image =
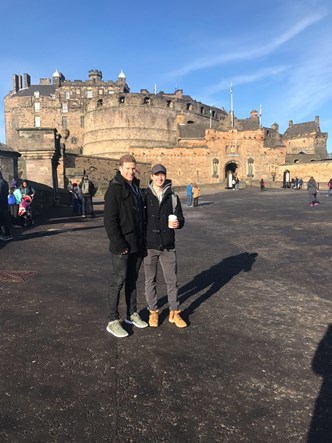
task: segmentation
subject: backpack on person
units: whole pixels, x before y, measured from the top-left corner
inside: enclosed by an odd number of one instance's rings
[[[16,205],[16,199],[14,195],[15,194],[9,194],[8,197],[8,204],[9,206],[13,206]]]
[[[89,180],[83,180],[82,185],[82,194],[85,195],[89,194],[90,188],[90,184]]]

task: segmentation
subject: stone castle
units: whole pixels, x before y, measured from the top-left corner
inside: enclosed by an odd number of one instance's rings
[[[104,81],[100,70],[91,70],[87,81],[65,79],[64,75],[56,70],[51,78],[41,78],[38,84],[31,84],[30,75],[13,75],[13,88],[5,98],[5,116],[6,144],[21,154],[19,161],[19,175],[55,187],[64,187],[67,180],[76,179],[82,174],[82,166],[93,174],[95,181],[108,181],[113,175],[117,160],[123,153],[133,153],[146,173],[150,164],[160,162],[167,166],[169,174],[175,185],[183,185],[189,182],[207,183],[224,183],[229,188],[234,174],[244,182],[262,179],[286,182],[296,166],[325,161],[328,157],[326,147],[328,134],[320,131],[319,116],[310,122],[295,124],[291,121],[285,133],[281,135],[277,123],[268,128],[262,126],[258,112],[254,110],[247,119],[237,119],[233,113],[198,102],[181,90],[170,93],[142,90],[138,93],[131,93],[122,69],[116,81]],[[332,174],[329,165],[327,174]],[[301,175],[306,180],[305,171]],[[308,168],[308,176],[312,175]]]

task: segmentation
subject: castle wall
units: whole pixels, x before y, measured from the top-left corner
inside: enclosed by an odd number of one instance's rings
[[[312,175],[319,184],[320,182],[320,189],[327,189],[327,183],[332,176],[332,160],[328,160],[326,161],[318,161],[306,163],[298,163],[290,165],[289,164],[285,164],[278,166],[278,176],[283,178],[283,174],[286,170],[290,171],[290,179],[297,177],[303,179],[306,183]]]

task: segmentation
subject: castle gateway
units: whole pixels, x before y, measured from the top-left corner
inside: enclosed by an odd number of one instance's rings
[[[76,156],[104,159],[118,159],[123,153],[133,153],[141,163],[165,163],[175,185],[182,185],[188,182],[209,183],[226,183],[230,174],[245,182],[262,179],[282,181],[286,165],[327,159],[328,155],[326,150],[327,134],[320,131],[319,117],[310,122],[294,124],[291,120],[285,134],[280,134],[278,125],[274,124],[271,128],[262,127],[257,111],[253,110],[247,119],[239,119],[224,110],[198,102],[181,90],[171,93],[143,90],[137,93],[131,93],[124,73],[121,71],[116,81],[103,81],[101,70],[90,70],[88,80],[66,80],[63,74],[56,71],[51,78],[41,78],[38,84],[32,84],[29,74],[13,75],[13,89],[5,98],[5,114],[6,144],[23,155],[19,158],[19,176],[52,185],[56,173],[58,186],[63,186],[70,175],[66,166],[66,155],[71,157],[71,167]],[[95,178],[98,172],[94,167]],[[109,178],[114,174],[111,169]]]

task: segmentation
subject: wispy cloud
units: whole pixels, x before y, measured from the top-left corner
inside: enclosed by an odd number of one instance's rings
[[[243,84],[247,84],[255,82],[263,79],[268,77],[269,78],[277,75],[288,70],[291,66],[278,66],[272,67],[262,69],[256,72],[245,75],[238,75],[228,80],[224,80],[214,85],[211,85],[207,90],[208,94],[213,94],[229,88],[230,86],[230,81],[232,81],[233,86],[237,86]]]
[[[187,75],[193,72],[232,62],[250,60],[268,55],[272,53],[289,41],[304,31],[312,25],[322,20],[326,15],[326,13],[316,13],[304,18],[298,22],[288,30],[265,45],[259,45],[253,48],[243,50],[238,52],[234,51],[219,56],[215,54],[208,57],[204,57],[167,74],[168,78],[181,77]],[[219,53],[220,49],[215,47],[215,53]]]

